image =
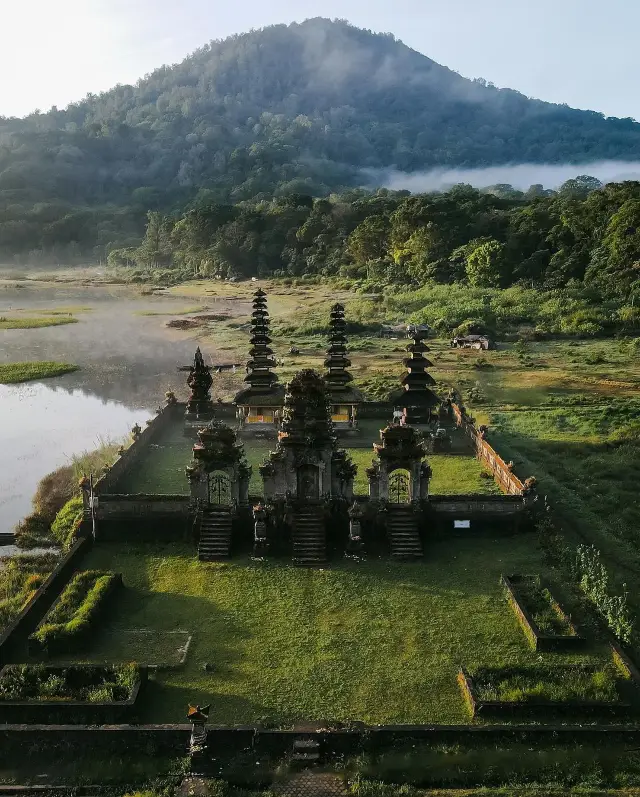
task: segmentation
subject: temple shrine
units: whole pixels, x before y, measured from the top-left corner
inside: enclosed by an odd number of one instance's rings
[[[354,381],[352,376],[347,370],[351,363],[347,356],[347,343],[344,305],[337,303],[331,307],[330,321],[329,346],[324,364],[328,371],[324,374],[331,406],[331,418],[337,430],[347,430],[356,431],[358,422],[357,417],[358,409],[363,400],[361,392],[349,384]]]
[[[254,295],[249,353],[250,357],[246,365],[247,374],[244,380],[249,386],[236,394],[234,402],[237,408],[237,417],[240,429],[250,431],[267,431],[276,429],[281,419],[281,412],[284,401],[284,391],[272,369],[276,364],[269,334],[270,323],[265,292],[260,289]]]

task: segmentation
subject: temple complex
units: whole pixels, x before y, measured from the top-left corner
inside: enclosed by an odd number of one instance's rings
[[[237,415],[240,429],[251,431],[260,430],[274,430],[279,423],[283,404],[284,394],[282,386],[278,385],[278,377],[271,370],[276,364],[270,344],[269,328],[270,323],[265,292],[259,289],[254,295],[250,343],[251,347],[249,352],[250,358],[246,365],[247,374],[244,380],[250,386],[237,393],[233,402],[237,407]]]
[[[424,330],[415,328],[403,362],[406,370],[396,402],[368,404],[354,387],[347,350],[345,311],[341,303],[331,306],[325,376],[308,367],[297,372],[283,388],[272,370],[276,364],[270,338],[266,294],[258,289],[253,299],[249,356],[243,388],[231,404],[211,399],[212,373],[198,348],[187,381],[191,392],[185,405],[167,393],[167,406],[144,430],[136,429],[133,444],[98,483],[97,534],[118,534],[130,519],[139,533],[170,534],[179,528],[193,541],[200,560],[228,559],[236,552],[249,551],[256,558],[286,556],[299,565],[321,565],[337,556],[389,555],[396,560],[411,560],[426,555],[431,534],[488,523],[512,528],[528,517],[531,491],[511,477],[505,464],[491,453],[489,460],[509,494],[431,495],[432,470],[427,458],[432,452],[448,452],[454,435],[461,465],[474,459],[470,439],[458,430],[461,409],[450,399],[441,402],[433,389]],[[185,443],[191,445],[191,460],[171,459],[171,465],[156,464],[151,474],[183,474],[162,494],[145,493],[146,484],[126,488],[125,476],[137,470],[145,457],[171,456],[171,451],[186,452]],[[484,433],[475,442],[483,446]],[[249,451],[238,441],[241,434]]]
[[[355,430],[357,426],[357,410],[363,399],[361,392],[350,384],[353,380],[352,376],[347,370],[351,363],[347,356],[347,343],[345,314],[343,305],[337,303],[331,307],[330,322],[329,345],[324,363],[327,370],[324,376],[331,405],[331,418],[337,430]]]

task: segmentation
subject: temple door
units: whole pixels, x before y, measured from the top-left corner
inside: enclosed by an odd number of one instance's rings
[[[297,497],[300,499],[309,499],[314,500],[319,498],[319,471],[317,466],[306,464],[299,467],[297,471]]]
[[[410,487],[410,474],[407,470],[397,469],[392,472],[389,477],[389,489],[388,493],[389,497],[389,502],[395,504],[407,504],[411,502]]]
[[[231,485],[229,475],[220,471],[215,471],[208,474],[208,499],[210,505],[219,506],[230,506],[232,502],[231,497]]]

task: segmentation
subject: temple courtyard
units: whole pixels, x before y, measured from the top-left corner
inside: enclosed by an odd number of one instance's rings
[[[253,562],[247,557],[223,563],[198,561],[191,545],[177,543],[129,545],[118,543],[97,543],[81,567],[121,572],[125,586],[116,597],[105,622],[75,660],[115,662],[135,660],[161,667],[150,682],[139,719],[144,722],[173,723],[182,721],[188,703],[211,704],[211,724],[271,724],[283,727],[301,722],[340,723],[469,723],[470,717],[456,679],[459,667],[499,667],[536,662],[538,655],[532,652],[499,583],[501,573],[525,571],[547,573],[533,535],[483,536],[433,540],[419,563],[396,563],[387,559],[333,562],[329,568],[308,570],[280,561]],[[588,654],[544,654],[553,663],[605,662],[608,654],[605,646],[590,645]],[[179,663],[188,642],[184,664]]]

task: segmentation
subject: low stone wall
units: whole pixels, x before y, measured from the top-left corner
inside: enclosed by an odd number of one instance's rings
[[[462,668],[458,674],[458,683],[472,716],[493,717],[505,719],[512,716],[517,716],[544,719],[551,716],[565,715],[575,717],[576,715],[593,718],[602,717],[626,717],[637,714],[637,707],[629,702],[623,701],[587,700],[571,699],[563,701],[536,700],[520,701],[481,700],[477,694],[474,679]],[[556,665],[558,670],[565,670],[568,678],[578,669],[587,672],[597,672],[597,667],[589,665]]]
[[[0,666],[7,664],[15,651],[20,645],[24,644],[29,635],[33,632],[53,603],[75,570],[78,563],[90,548],[93,542],[91,537],[83,537],[64,555],[42,586],[38,589],[29,603],[0,636]]]
[[[509,534],[532,528],[532,513],[524,496],[511,494],[491,495],[472,494],[471,495],[432,495],[425,504],[425,533],[430,534],[434,531],[450,534],[476,534],[480,531],[501,532]],[[469,527],[456,528],[453,521],[469,521]]]
[[[155,495],[143,494],[137,495],[105,494],[100,496],[96,517],[96,537],[101,540],[124,539],[156,539],[163,537],[174,539],[183,538],[190,533],[191,515],[191,501],[188,495]]]
[[[209,752],[203,754],[204,761],[213,754],[218,761],[228,760],[242,751],[274,756],[285,756],[291,754],[294,739],[312,736],[318,740],[325,760],[346,755],[362,753],[381,753],[397,745],[412,742],[434,744],[514,743],[603,744],[623,744],[634,746],[640,745],[640,726],[636,724],[509,724],[483,725],[384,725],[372,727],[361,725],[352,728],[313,732],[306,730],[270,730],[247,726],[223,727],[207,726]],[[141,753],[145,755],[182,756],[187,754],[191,732],[191,725],[113,725],[105,726],[0,724],[0,749],[4,755],[18,759],[30,753],[49,753],[58,751],[67,756],[94,750],[103,754]]]
[[[505,493],[515,495],[522,495],[525,489],[524,483],[513,473],[509,467],[476,427],[473,421],[455,402],[452,406],[456,425],[464,431],[471,441],[478,459],[485,464],[492,474],[496,482]]]
[[[505,588],[508,602],[513,610],[533,650],[542,651],[574,650],[586,645],[586,639],[580,635],[569,617],[554,598],[552,598],[555,609],[564,620],[572,633],[566,634],[552,634],[542,632],[524,604],[519,589],[519,582],[516,576],[508,577],[502,574],[501,583]]]
[[[99,495],[112,492],[123,477],[145,452],[149,445],[165,429],[184,415],[186,405],[182,402],[171,405],[166,405],[142,430],[139,436],[114,462],[110,467],[108,472],[97,481],[94,487],[95,493]]]
[[[146,725],[142,726],[122,725],[101,726],[97,725],[51,725],[8,724],[0,726],[0,749],[4,755],[20,757],[33,752],[50,752],[59,751],[63,756],[75,753],[84,754],[88,751],[116,754],[126,752],[144,755],[155,755],[178,756],[185,755],[188,749],[191,732],[191,725]]]

